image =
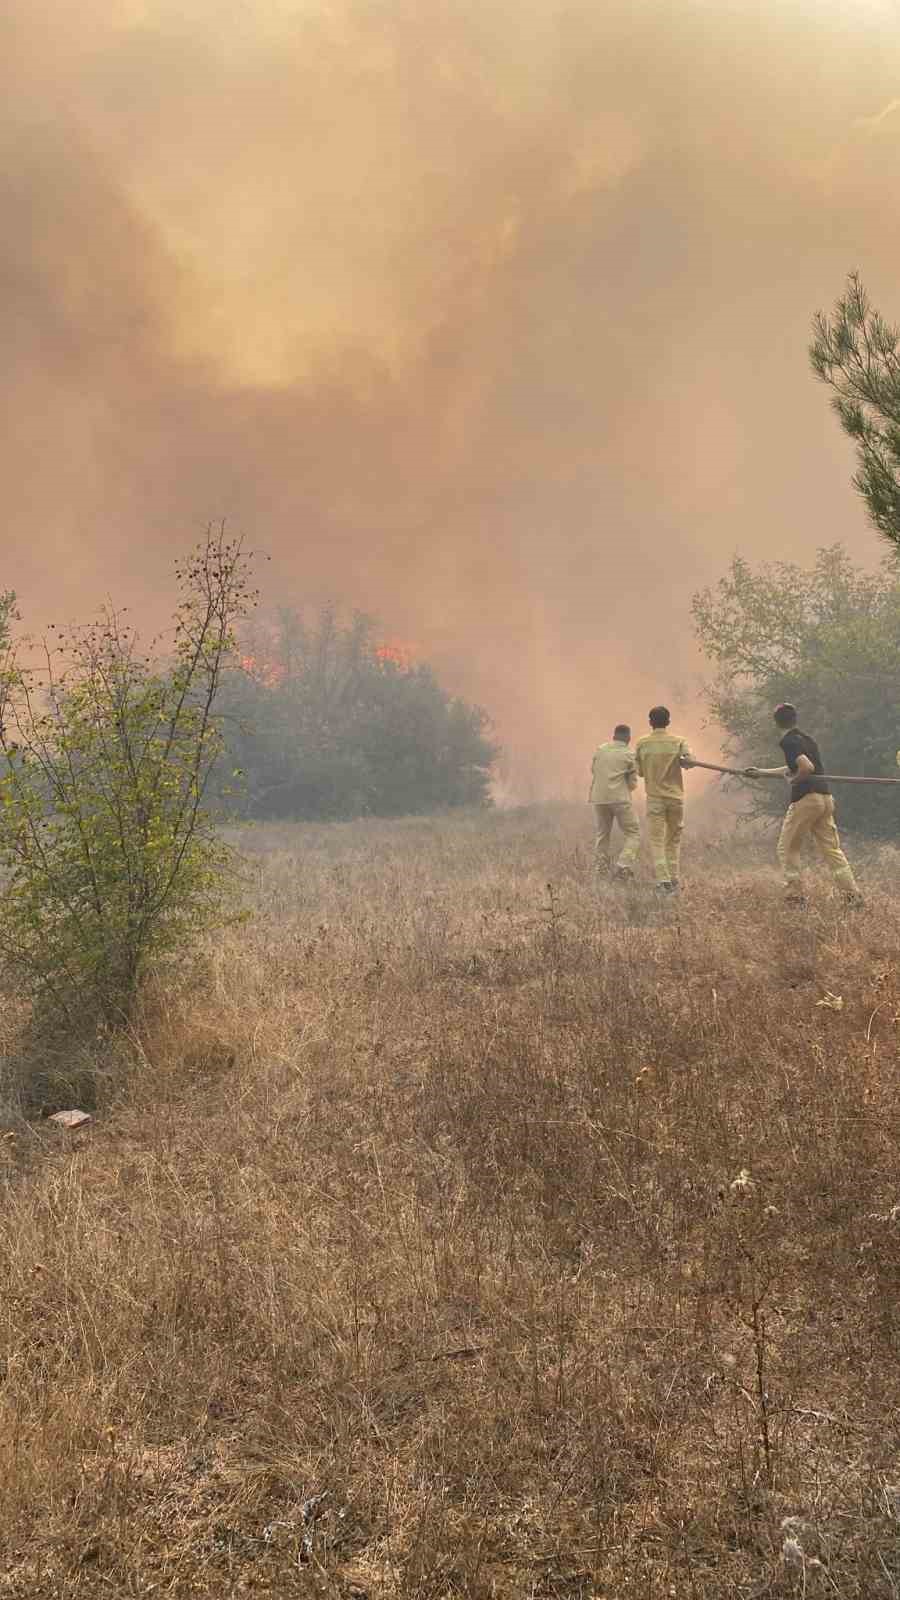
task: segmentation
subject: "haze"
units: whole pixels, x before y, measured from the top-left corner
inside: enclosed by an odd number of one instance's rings
[[[171,557],[221,516],[272,554],[266,598],[302,603],[328,597],[378,613],[388,634],[414,642],[449,684],[494,714],[514,793],[561,792],[582,775],[594,743],[622,716],[641,724],[650,700],[669,699],[680,728],[698,729],[688,600],[738,549],[753,558],[805,557],[841,537],[867,562],[879,553],[851,487],[852,455],[806,365],[811,313],[831,304],[854,266],[888,315],[900,318],[900,16],[891,0],[817,6],[794,0],[542,0],[79,0],[7,0],[3,18],[3,291],[0,313],[7,422],[1,445],[7,523],[0,586],[14,586],[31,625],[81,615],[109,592],[155,627],[168,604]]]

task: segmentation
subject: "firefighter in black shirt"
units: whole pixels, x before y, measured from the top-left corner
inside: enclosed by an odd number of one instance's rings
[[[784,875],[786,893],[789,903],[802,904],[800,855],[804,840],[810,838],[815,842],[836,883],[843,891],[848,902],[855,905],[862,902],[851,868],[841,847],[834,816],[834,805],[817,742],[797,727],[797,710],[792,704],[781,704],[774,710],[774,720],[782,735],[780,742],[787,766],[765,769],[752,767],[745,769],[748,777],[783,775],[791,781],[791,799],[778,840],[777,853]]]

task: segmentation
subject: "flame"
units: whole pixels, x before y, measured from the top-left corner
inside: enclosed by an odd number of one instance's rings
[[[386,641],[376,646],[374,654],[376,659],[383,665],[389,665],[403,672],[410,672],[415,664],[415,652],[409,644],[398,641]]]
[[[245,649],[237,658],[239,668],[259,685],[268,689],[276,689],[282,686],[288,676],[288,671],[284,663]],[[379,666],[403,673],[412,673],[416,664],[416,652],[411,644],[397,640],[386,640],[372,647],[372,657]],[[277,646],[277,639],[273,636],[271,643]]]
[[[285,675],[284,667],[277,663],[262,661],[253,655],[249,654],[239,657],[239,664],[242,671],[266,688],[277,688],[283,680]]]

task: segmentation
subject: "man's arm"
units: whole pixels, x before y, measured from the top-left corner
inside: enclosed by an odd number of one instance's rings
[[[749,767],[744,769],[745,776],[754,778],[758,777],[779,776],[787,778],[794,776],[801,776],[815,771],[814,765],[805,754],[799,753],[792,763],[771,768]]]
[[[786,765],[767,769],[757,767],[745,769],[745,776],[782,776],[786,778],[802,776],[815,771],[814,765],[800,748],[800,737],[790,731],[780,742],[786,758]]]
[[[635,754],[630,754],[629,764],[626,769],[625,777],[627,786],[630,792],[637,787],[638,777]]]

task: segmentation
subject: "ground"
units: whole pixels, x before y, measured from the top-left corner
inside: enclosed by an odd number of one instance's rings
[[[73,1066],[60,1098],[96,1094],[94,1122],[74,1135],[7,1110],[0,1145],[0,1597],[181,1595],[571,1597],[617,1600],[825,1595],[883,1600],[900,1595],[900,1110],[900,853],[886,848],[861,860],[867,909],[849,914],[818,876],[805,915],[782,907],[768,840],[725,822],[687,834],[684,893],[675,904],[592,880],[588,808],[542,809],[400,822],[258,829],[240,835],[250,916],[149,986],[132,1033]],[[18,1010],[10,996],[3,1027],[13,1053]]]

